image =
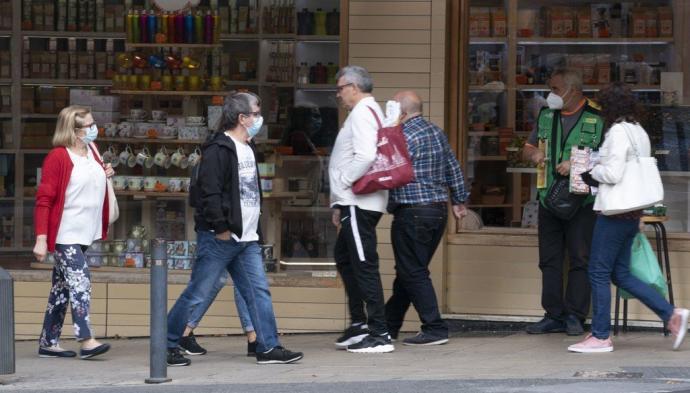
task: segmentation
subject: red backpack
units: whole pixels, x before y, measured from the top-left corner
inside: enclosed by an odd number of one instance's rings
[[[376,159],[367,173],[355,182],[352,187],[353,194],[366,194],[375,192],[381,190],[387,190],[401,187],[409,183],[414,180],[414,172],[411,160],[409,154],[405,137],[400,124],[389,127],[383,127],[375,111],[370,106],[369,109],[375,117],[379,128],[378,133]]]

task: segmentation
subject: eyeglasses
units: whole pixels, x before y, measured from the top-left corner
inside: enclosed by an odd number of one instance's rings
[[[254,112],[242,113],[246,116],[252,116],[256,117],[261,115],[261,113],[260,111],[256,111]]]
[[[336,85],[336,89],[338,93],[341,93],[343,89],[349,86],[353,85],[353,83],[348,83],[343,85],[337,86]]]
[[[90,128],[91,127],[96,124],[94,121],[93,123],[86,125],[84,125],[80,127],[76,127],[75,130],[86,129]]]

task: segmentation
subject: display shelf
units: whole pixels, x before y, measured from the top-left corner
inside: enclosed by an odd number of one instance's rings
[[[263,34],[259,34],[260,38],[264,40],[295,40],[297,36],[297,35],[293,33],[277,34],[269,34],[261,33]]]
[[[132,197],[135,199],[158,198],[169,198],[174,199],[187,198],[189,193],[183,192],[156,192],[140,191],[120,190],[116,190],[115,193],[118,196],[127,196]]]
[[[209,49],[218,48],[222,47],[222,43],[214,44],[200,44],[178,43],[137,43],[125,42],[125,49],[136,48],[169,48],[192,49]]]
[[[13,196],[10,197],[0,197],[0,201],[13,201],[17,198]]]
[[[10,85],[12,83],[12,79],[10,78],[0,78],[0,85]]]
[[[470,156],[468,157],[468,161],[472,162],[473,161],[506,161],[508,157],[504,156],[499,156]]]
[[[507,173],[531,174],[536,174],[537,172],[537,168],[533,168],[531,167],[527,168],[509,167],[506,170]]]
[[[220,35],[220,41],[257,41],[261,40],[261,35],[257,34],[229,34],[225,33]]]
[[[313,84],[309,83],[311,84],[299,84],[297,85],[297,89],[303,90],[322,91],[335,91],[337,90],[336,85],[330,84]]]
[[[201,140],[193,140],[171,139],[144,138],[121,138],[99,137],[98,141],[113,143],[130,144],[176,144],[195,145],[199,145],[204,142]]]
[[[11,36],[13,32],[10,30],[0,30],[0,37],[9,37]]]
[[[57,113],[53,114],[30,113],[25,113],[21,115],[22,120],[23,119],[57,119]]]
[[[468,134],[467,135],[471,137],[484,137],[495,136],[499,136],[499,132],[497,131],[470,131],[466,133]]]
[[[329,156],[309,155],[280,155],[280,159],[283,161],[294,162],[303,162],[307,163],[323,161],[329,161]]]
[[[473,37],[469,40],[470,45],[487,45],[487,44],[491,45],[506,44],[507,42],[507,38],[505,37]]]
[[[37,31],[25,30],[21,32],[23,37],[48,38],[69,38],[92,39],[126,39],[126,32],[85,32],[63,31]]]
[[[660,85],[650,85],[632,84],[628,84],[632,91],[647,92],[656,92],[661,91]],[[522,91],[536,91],[534,92],[550,91],[550,87],[543,85],[517,85],[517,90]],[[583,91],[598,91],[607,85],[583,85]]]
[[[671,44],[675,41],[672,37],[666,38],[662,37],[654,38],[552,38],[538,37],[524,38],[520,37],[517,42],[518,45],[666,45]]]
[[[10,112],[0,112],[0,119],[11,118],[12,118],[12,113]]]
[[[86,86],[90,87],[105,86],[112,86],[112,80],[83,79],[41,79],[25,78],[21,80],[21,85],[32,86],[57,86],[80,87]]]
[[[470,86],[469,87],[469,92],[472,93],[480,93],[484,92],[495,93],[501,93],[506,91],[507,90],[505,85],[501,86],[489,85],[472,85]]]
[[[296,84],[293,82],[274,82],[266,81],[261,83],[263,86],[272,87],[279,87],[294,88]]]
[[[308,42],[322,42],[339,43],[340,37],[336,35],[299,35],[295,37],[297,41]]]
[[[327,213],[331,213],[334,211],[330,207],[318,206],[282,206],[282,213],[319,213],[323,214]]]
[[[229,93],[226,91],[183,91],[143,90],[111,90],[111,94],[132,95],[143,95],[174,96],[212,96],[225,95]]]
[[[690,177],[690,172],[686,171],[660,171],[661,176],[668,177]]]
[[[239,80],[231,80],[225,82],[226,85],[237,86],[258,86],[259,82],[255,80],[249,80],[245,81]]]

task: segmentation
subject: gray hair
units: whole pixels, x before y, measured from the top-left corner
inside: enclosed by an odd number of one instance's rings
[[[582,93],[583,87],[583,81],[581,72],[577,70],[569,68],[562,68],[554,71],[551,75],[552,79],[555,76],[560,76],[563,78],[565,85],[578,91]]]
[[[247,115],[252,112],[252,105],[261,106],[261,99],[255,93],[242,91],[232,91],[225,97],[220,130],[224,131],[236,128],[239,122],[239,115],[243,114]]]
[[[373,82],[371,77],[368,71],[364,68],[360,66],[352,65],[348,65],[339,70],[336,75],[336,80],[343,78],[346,82],[354,84],[361,91],[365,93],[371,93],[373,90]]]

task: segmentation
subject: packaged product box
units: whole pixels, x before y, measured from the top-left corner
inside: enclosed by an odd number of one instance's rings
[[[120,98],[116,96],[104,95],[96,95],[91,97],[92,111],[113,112],[119,111]]]
[[[33,18],[32,27],[33,25],[33,30],[46,30],[45,28],[43,14],[43,4],[36,2],[30,5],[31,11]]]
[[[45,30],[55,30],[55,25],[54,21],[55,15],[55,10],[53,2],[46,2],[43,6],[43,22]]]
[[[140,252],[132,252],[130,253],[124,253],[124,267],[133,268],[144,268],[144,254]]]
[[[220,129],[220,125],[222,118],[222,106],[208,106],[208,130],[216,131]]]
[[[167,255],[169,258],[184,257],[188,257],[189,247],[189,242],[185,241],[172,241],[167,243]]]
[[[477,25],[476,30],[477,37],[491,37],[491,16],[490,9],[485,7],[473,7],[475,12],[476,24]]]
[[[7,1],[7,2],[0,3],[0,29],[6,30],[10,30],[12,27],[12,9],[11,2]]]
[[[576,22],[576,10],[570,7],[562,7],[561,12],[563,28],[563,36],[571,38],[577,37]]]
[[[645,35],[647,37],[659,37],[658,22],[658,14],[657,9],[652,7],[648,7],[645,11],[645,18],[646,22]]]
[[[502,7],[495,7],[491,9],[491,18],[492,32],[492,36],[497,37],[505,37],[507,29],[507,21],[505,11]]]
[[[671,7],[658,7],[658,28],[660,37],[673,37],[673,13]]]
[[[125,30],[125,18],[123,17],[125,14],[125,9],[124,5],[115,5],[114,8],[114,13],[115,17],[114,20],[115,30],[113,31],[120,32],[124,32]]]
[[[605,85],[611,83],[611,60],[610,55],[606,54],[607,55],[596,55],[596,66],[597,84],[601,85]]]
[[[98,90],[88,89],[70,89],[69,96],[71,105],[81,105],[91,107],[92,103],[92,98],[98,94]]]
[[[591,4],[591,13],[592,35],[595,38],[609,38],[611,35],[610,17],[611,5],[611,4],[605,3],[601,4]]]
[[[91,111],[92,115],[96,124],[101,125],[108,123],[118,123],[120,120],[120,112],[104,111]]]
[[[630,31],[630,35],[633,37],[646,37],[647,29],[647,16],[645,8],[636,7],[631,10]]]
[[[544,36],[547,37],[557,38],[564,37],[564,22],[563,7],[542,7],[542,18],[544,21]]]

